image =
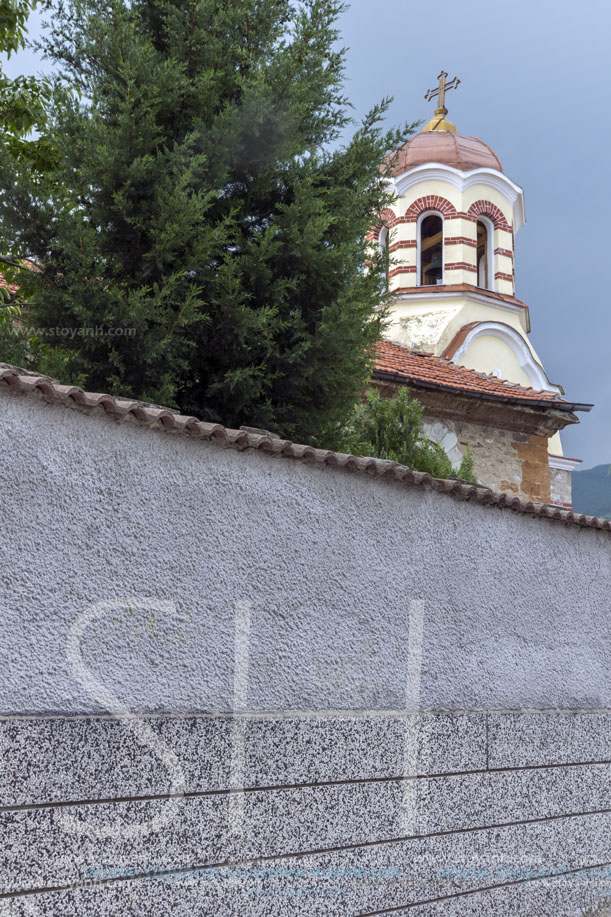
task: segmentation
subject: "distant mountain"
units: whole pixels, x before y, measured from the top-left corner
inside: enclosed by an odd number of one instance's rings
[[[603,464],[587,470],[574,471],[572,475],[573,510],[575,512],[611,519],[611,483],[610,464]]]

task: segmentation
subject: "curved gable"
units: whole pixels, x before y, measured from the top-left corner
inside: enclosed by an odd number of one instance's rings
[[[490,321],[486,322],[474,322],[461,328],[452,341],[444,351],[443,356],[463,365],[480,371],[492,373],[502,378],[528,385],[537,390],[555,392],[562,395],[562,388],[550,381],[545,371],[522,335],[509,325],[501,322]],[[482,356],[484,352],[487,365],[482,365]]]

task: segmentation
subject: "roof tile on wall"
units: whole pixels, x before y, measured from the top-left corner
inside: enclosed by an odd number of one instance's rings
[[[35,397],[88,414],[103,412],[115,421],[130,420],[148,427],[189,436],[227,448],[260,451],[274,456],[306,461],[393,480],[411,486],[428,488],[460,500],[493,506],[585,528],[611,531],[611,521],[577,514],[554,506],[522,501],[518,498],[477,485],[455,480],[436,479],[427,473],[414,471],[397,463],[380,459],[354,456],[294,443],[271,434],[228,429],[219,424],[206,422],[154,405],[108,395],[85,392],[80,387],[62,385],[47,377],[27,372],[17,367],[0,363],[0,391]]]

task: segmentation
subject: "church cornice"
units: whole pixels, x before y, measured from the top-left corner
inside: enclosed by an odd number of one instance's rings
[[[397,290],[393,298],[393,303],[414,301],[437,303],[441,300],[446,301],[468,301],[491,305],[496,309],[510,313],[519,317],[522,325],[527,333],[531,331],[529,306],[512,296],[482,289],[469,284],[451,284],[432,287],[409,287]]]
[[[574,470],[582,463],[582,460],[563,456],[559,456],[549,453],[549,465],[552,469],[572,472]]]
[[[512,207],[514,214],[514,230],[517,231],[525,222],[525,205],[523,189],[502,173],[496,170],[487,168],[479,168],[465,172],[452,167],[441,164],[432,163],[414,167],[404,173],[389,179],[397,195],[402,196],[411,188],[426,181],[438,181],[445,182],[462,192],[475,185],[481,185],[489,187],[502,194]]]

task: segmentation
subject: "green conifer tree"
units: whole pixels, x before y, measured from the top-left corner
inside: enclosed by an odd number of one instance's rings
[[[306,441],[332,445],[368,379],[374,346],[384,321],[384,255],[368,252],[363,239],[375,218],[390,201],[384,178],[385,156],[413,130],[387,131],[381,126],[389,100],[382,101],[355,129],[343,90],[344,52],[338,49],[337,20],[343,6],[335,0],[67,0],[55,10],[45,48],[58,73],[50,109],[50,126],[59,161],[42,188],[5,161],[0,197],[0,234],[39,265],[29,280],[32,303],[28,310],[32,359],[37,368],[70,382],[179,407],[182,411],[230,425],[252,424]]]

